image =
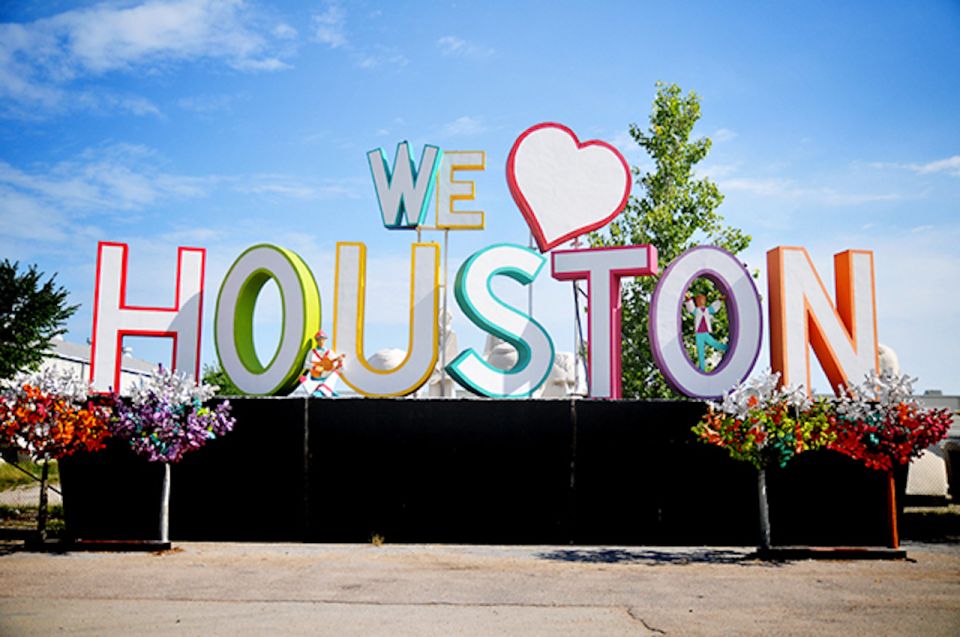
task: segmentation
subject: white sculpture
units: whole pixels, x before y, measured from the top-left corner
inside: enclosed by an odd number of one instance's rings
[[[404,350],[393,348],[389,348],[377,351],[374,355],[369,358],[367,362],[372,368],[383,371],[391,370],[399,366],[403,361],[406,355]]]
[[[435,366],[428,380],[414,395],[419,398],[434,397],[455,397],[459,387],[450,376],[442,372],[443,363],[450,364],[459,353],[458,343],[456,334],[452,328],[452,314],[448,311],[443,314],[443,333],[439,344],[442,350]]]
[[[889,372],[898,377],[901,375],[898,357],[895,351],[891,348],[883,344],[878,344],[880,372]]]
[[[537,396],[545,398],[565,397],[573,395],[586,395],[585,385],[586,373],[582,366],[578,375],[576,367],[577,363],[574,353],[570,352],[559,352],[555,354],[554,365],[545,383],[538,389]]]
[[[509,370],[517,364],[519,357],[517,350],[511,345],[505,341],[494,335],[488,333],[484,348],[483,357],[489,364],[501,370]]]
[[[585,385],[586,373],[582,365],[578,375],[576,367],[577,363],[575,355],[571,352],[556,352],[554,359],[554,364],[546,380],[533,394],[533,398],[552,398],[565,397],[573,395],[586,395],[586,389]],[[508,370],[518,362],[518,353],[512,345],[493,335],[488,335],[484,349],[484,359],[491,365],[503,370]]]

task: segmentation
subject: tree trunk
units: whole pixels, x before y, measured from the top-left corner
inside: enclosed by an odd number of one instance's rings
[[[49,456],[44,456],[43,460],[40,483],[39,504],[37,516],[37,535],[40,542],[45,542],[47,538],[48,488],[49,464]]]
[[[164,461],[164,474],[161,498],[160,521],[159,533],[161,542],[169,542],[169,510],[170,488],[171,470],[170,463]]]
[[[892,469],[888,472],[887,491],[887,507],[890,537],[889,535],[889,548],[895,549],[899,549],[898,514],[896,498],[896,484],[894,472]]]
[[[765,469],[761,468],[758,472],[758,499],[760,518],[760,527],[761,532],[760,539],[760,546],[761,550],[768,550],[771,546],[771,536],[769,516],[769,512],[765,474]]]

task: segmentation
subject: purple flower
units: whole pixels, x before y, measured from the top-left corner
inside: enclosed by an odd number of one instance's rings
[[[202,403],[214,394],[210,387],[161,368],[147,381],[135,389],[129,401],[118,401],[117,409],[119,417],[115,425],[114,434],[128,441],[135,452],[151,461],[176,463],[188,452],[199,448],[208,441],[231,431],[235,423],[229,403],[225,401],[212,409]]]

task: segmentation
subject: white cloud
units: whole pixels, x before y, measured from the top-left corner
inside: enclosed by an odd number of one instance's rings
[[[68,221],[63,215],[36,198],[5,186],[0,185],[0,225],[4,229],[2,234],[9,238],[59,242],[67,239]]]
[[[911,166],[912,169],[921,174],[935,173],[940,172],[946,172],[954,176],[960,176],[960,155],[955,155],[948,158],[931,162],[924,164]]]
[[[123,110],[127,110],[136,115],[161,115],[160,110],[148,99],[141,97],[134,96],[132,97],[118,97],[112,103]]]
[[[294,39],[299,35],[296,29],[288,24],[284,23],[279,23],[271,31],[274,36],[281,39]]]
[[[346,180],[336,181],[328,180],[320,181],[298,178],[293,176],[274,174],[266,174],[244,179],[235,187],[240,192],[249,193],[268,197],[294,199],[304,201],[339,199],[354,199],[359,198],[358,185],[354,180]]]
[[[337,4],[328,4],[323,12],[312,16],[314,39],[333,48],[342,47],[348,43],[345,30],[346,11]]]
[[[454,36],[445,36],[438,39],[437,45],[444,54],[454,54],[462,50],[466,46],[466,42],[463,40]]]
[[[732,191],[744,192],[757,197],[810,202],[833,206],[853,205],[900,200],[904,197],[897,193],[850,193],[827,187],[810,188],[796,184],[793,180],[784,178],[726,178],[716,177],[721,192]]]
[[[152,0],[131,6],[105,3],[65,12],[28,23],[0,23],[0,100],[10,100],[5,109],[8,114],[25,114],[38,107],[52,110],[71,106],[70,83],[83,78],[93,78],[109,73],[148,69],[161,69],[171,64],[200,59],[217,60],[237,70],[251,71],[278,70],[286,67],[254,15],[238,0]],[[155,113],[156,109],[140,98],[117,98],[114,103],[87,99],[86,105],[119,107],[140,114]],[[273,38],[290,39],[292,29],[274,27]]]
[[[447,35],[438,39],[436,43],[442,54],[446,56],[458,56],[476,58],[481,58],[488,57],[494,53],[494,49],[472,43],[458,37],[451,35]]]
[[[364,70],[372,70],[385,67],[405,67],[410,61],[396,46],[377,43],[367,46],[352,42],[348,34],[347,23],[347,12],[339,2],[326,2],[324,10],[311,16],[311,23],[313,40],[327,46],[331,49],[338,49],[345,52],[354,66]]]
[[[870,167],[878,169],[900,169],[909,170],[917,174],[926,174],[945,173],[952,176],[956,176],[960,177],[960,155],[955,155],[950,157],[925,163],[908,163],[874,162],[869,164]]]
[[[83,91],[72,94],[69,98],[71,105],[95,111],[109,110],[114,111],[125,111],[138,116],[150,115],[159,117],[163,116],[159,108],[149,100],[143,97],[117,94],[106,91]]]
[[[168,173],[159,170],[153,165],[152,152],[143,146],[118,144],[112,146],[84,151],[77,158],[61,162],[51,167],[43,167],[29,171],[15,167],[5,162],[0,162],[0,186],[11,189],[55,209],[80,213],[139,210],[160,200],[173,197],[197,197],[206,195],[215,180]]]
[[[731,178],[720,181],[721,190],[742,191],[756,196],[765,197],[792,198],[802,196],[803,192],[799,189],[788,179],[776,178]]]
[[[142,146],[118,144],[112,146],[86,150],[76,157],[50,166],[34,166],[26,170],[0,160],[0,235],[7,239],[11,238],[58,244],[85,238],[94,240],[100,233],[88,220],[111,217],[116,221],[129,221],[135,213],[169,200],[203,197],[215,186],[217,179],[179,175],[158,170],[153,152]]]
[[[720,128],[714,132],[711,138],[714,142],[721,143],[729,141],[734,139],[739,135],[735,131],[725,128]]]
[[[202,114],[209,114],[228,110],[238,96],[226,94],[214,94],[210,95],[201,95],[189,96],[181,98],[177,101],[177,105],[182,109]]]
[[[740,162],[731,163],[709,164],[697,172],[710,179],[716,181],[732,176],[739,170]]]
[[[190,176],[160,170],[157,154],[145,146],[116,144],[111,146],[86,150],[75,158],[28,171],[0,160],[0,187],[61,211],[78,214],[140,211],[169,199],[194,199],[209,196],[218,187],[242,193],[301,200],[352,199],[359,197],[359,179],[327,180],[305,179],[297,176],[280,174]]]
[[[159,235],[159,239],[172,244],[181,245],[188,245],[195,246],[208,244],[221,239],[224,233],[215,229],[203,227],[191,227],[180,227],[174,230]]]
[[[620,151],[628,161],[629,165],[637,165],[647,157],[642,148],[637,144],[627,131],[622,131],[610,139],[610,143]]]
[[[384,47],[378,47],[375,49],[357,53],[355,56],[355,63],[358,68],[369,70],[384,66],[391,66],[402,67],[409,64],[409,59],[401,53],[392,48]]]
[[[467,116],[462,116],[454,120],[447,123],[441,127],[440,135],[444,137],[460,137],[477,135],[487,131],[488,127],[478,118]]]
[[[211,214],[192,214],[186,222],[168,214],[170,209],[184,204],[192,207],[198,199],[216,197],[215,202],[229,202],[240,194],[276,203],[359,199],[368,183],[366,178],[322,179],[280,174],[192,176],[171,171],[162,157],[148,147],[126,144],[91,148],[57,163],[19,166],[0,160],[0,252],[12,257],[36,260],[36,254],[60,253],[59,259],[72,263],[77,261],[70,251],[78,246],[91,245],[104,238],[106,230],[115,240],[130,240],[130,233],[142,232],[144,227],[150,228],[150,240],[156,239],[161,245],[192,244],[207,245],[221,243],[229,236],[255,240],[262,237],[262,227],[245,225],[233,216],[223,220],[218,205],[202,207]]]

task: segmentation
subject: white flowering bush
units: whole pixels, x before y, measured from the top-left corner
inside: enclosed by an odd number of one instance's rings
[[[830,448],[861,461],[870,468],[888,471],[897,465],[904,465],[945,436],[952,422],[952,414],[947,409],[926,409],[919,406],[913,397],[913,384],[916,380],[905,375],[899,376],[886,372],[878,375],[872,370],[861,384],[843,388],[836,402],[835,439]]]
[[[779,387],[780,374],[768,370],[735,387],[718,403],[710,403],[708,412],[693,430],[700,440],[726,448],[732,458],[749,462],[759,469],[775,465],[784,466],[798,453],[824,447],[833,440],[829,407],[826,399],[810,399],[801,387]]]
[[[8,445],[24,450],[36,459],[44,458],[57,459],[81,450],[94,451],[101,449],[110,433],[109,427],[113,414],[109,401],[99,400],[93,397],[89,383],[69,371],[48,367],[31,374],[22,374],[0,386],[0,445]]]

